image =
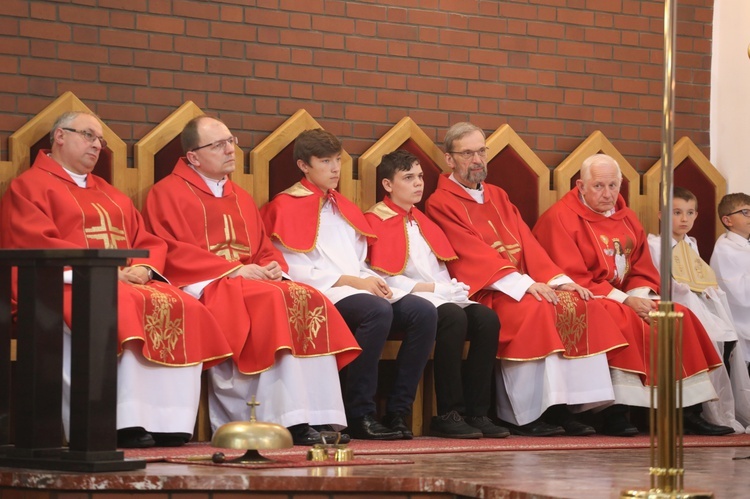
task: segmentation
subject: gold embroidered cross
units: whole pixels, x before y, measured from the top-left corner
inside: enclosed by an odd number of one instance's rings
[[[103,241],[105,249],[114,249],[118,248],[118,241],[126,242],[125,230],[113,226],[109,213],[98,203],[91,203],[99,215],[99,221],[100,225],[84,229],[84,233],[87,239]]]
[[[223,214],[224,224],[224,232],[225,240],[209,248],[212,253],[223,257],[230,262],[235,261],[240,259],[242,255],[250,255],[250,247],[237,243],[236,232],[234,227],[231,215],[227,214]]]

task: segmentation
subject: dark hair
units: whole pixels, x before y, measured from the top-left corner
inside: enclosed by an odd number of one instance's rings
[[[198,126],[201,121],[205,119],[211,119],[223,123],[223,121],[215,117],[207,115],[200,115],[190,120],[183,129],[180,135],[181,146],[184,154],[200,146],[200,138],[198,130]]]
[[[415,162],[419,161],[415,155],[404,149],[398,149],[383,156],[380,163],[377,167],[377,180],[379,184],[384,179],[392,180],[398,171],[410,171]]]
[[[689,190],[687,188],[676,186],[673,190],[673,199],[681,199],[688,202],[691,201],[695,201],[696,209],[698,204],[697,197]]]
[[[750,205],[750,195],[743,193],[732,193],[724,196],[721,200],[718,206],[718,214],[725,228],[729,230],[729,228],[723,223],[723,217],[735,212],[741,206],[746,205]]]
[[[311,157],[324,158],[332,156],[341,152],[343,148],[341,143],[337,137],[321,128],[303,131],[294,141],[293,156],[295,163],[301,159],[304,163],[309,164]]]

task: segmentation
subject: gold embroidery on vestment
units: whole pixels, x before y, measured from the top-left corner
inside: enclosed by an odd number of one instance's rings
[[[558,293],[559,302],[556,308],[556,325],[566,352],[570,354],[579,352],[577,346],[586,331],[587,321],[585,313],[578,314],[576,307],[576,300],[571,293]]]
[[[297,339],[302,345],[302,349],[303,353],[307,351],[309,345],[315,349],[315,340],[319,333],[321,327],[326,322],[327,318],[324,312],[324,305],[322,305],[310,310],[309,305],[309,300],[311,296],[311,291],[307,288],[295,283],[289,282],[289,289],[293,302],[290,312],[290,316],[289,321],[297,334]]]
[[[118,249],[118,241],[126,242],[125,231],[113,225],[109,213],[98,203],[92,203],[92,207],[96,210],[99,215],[99,225],[84,229],[84,233],[87,239],[94,240],[98,240],[104,242],[104,249]]]
[[[232,218],[229,214],[223,214],[224,226],[224,232],[225,240],[217,244],[210,246],[209,250],[218,256],[224,257],[228,261],[233,262],[241,259],[243,255],[250,255],[250,248],[237,242],[236,232]]]
[[[165,361],[169,359],[174,359],[174,350],[177,344],[184,335],[184,327],[182,318],[171,319],[173,304],[177,302],[176,298],[166,293],[160,291],[151,286],[148,287],[144,286],[150,293],[153,310],[146,317],[144,328],[150,339],[153,346],[159,353],[160,358]]]

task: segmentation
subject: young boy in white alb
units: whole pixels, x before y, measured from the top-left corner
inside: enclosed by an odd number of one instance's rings
[[[687,234],[692,229],[698,214],[697,199],[693,193],[683,187],[674,187],[672,208],[672,300],[690,309],[700,320],[720,354],[727,353],[728,369],[721,368],[711,371],[709,375],[719,398],[703,404],[703,415],[709,422],[730,427],[742,433],[750,422],[750,380],[741,354],[728,355],[738,338],[725,294],[719,287],[714,273],[706,262],[701,259],[696,240]],[[652,258],[656,268],[660,268],[661,236],[649,234],[648,241]],[[745,350],[744,344],[738,348],[739,353]],[[732,375],[731,382],[727,372],[729,368]]]

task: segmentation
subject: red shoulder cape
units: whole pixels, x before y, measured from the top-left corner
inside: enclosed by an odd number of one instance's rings
[[[409,255],[408,240],[406,233],[406,225],[410,216],[416,222],[422,235],[436,257],[445,262],[454,260],[458,258],[446,236],[438,226],[417,208],[413,206],[408,213],[393,202],[389,196],[385,196],[383,201],[373,206],[366,212],[365,216],[378,238],[369,248],[368,256],[372,268],[392,275],[402,274],[406,266]]]
[[[360,209],[352,202],[332,188],[328,193],[324,193],[305,178],[277,195],[262,208],[261,212],[269,237],[277,239],[283,246],[293,251],[305,253],[312,251],[316,245],[321,209],[327,195],[332,195],[336,203],[336,207],[344,218],[355,231],[368,238],[368,245],[376,237]]]

